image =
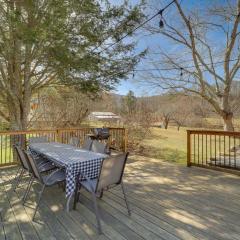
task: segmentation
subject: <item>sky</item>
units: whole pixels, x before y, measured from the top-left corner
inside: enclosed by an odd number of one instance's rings
[[[148,37],[142,28],[136,34],[135,38],[133,39],[138,41],[135,51],[140,53],[142,50],[147,48],[149,51],[149,56],[148,54],[144,60],[143,58],[137,67],[136,65],[136,70],[146,69],[150,69],[154,68],[150,62],[157,61],[161,56],[155,53],[160,52],[160,48],[165,50],[167,49],[170,53],[176,51],[180,51],[178,46],[170,44],[169,41],[160,34],[152,35]],[[119,85],[116,86],[116,90],[114,92],[121,95],[126,95],[130,89],[135,93],[136,96],[148,96],[161,94],[162,90],[159,88],[149,86],[143,83],[143,72],[139,71],[135,71],[133,79],[133,73],[129,74],[129,78],[121,81]],[[216,2],[211,0],[182,0],[181,4],[185,9],[190,10],[194,8],[198,8],[203,10],[207,5]],[[163,7],[167,5],[171,0],[146,0],[150,7],[151,8],[146,10],[148,15],[151,16],[155,14],[159,10]],[[173,3],[164,13],[164,19],[170,22],[175,21],[174,17],[174,13],[177,9]],[[159,17],[154,18],[150,24],[153,25],[158,26],[159,22]],[[214,33],[211,37],[221,40],[221,36],[218,35],[218,33]],[[219,3],[220,2],[226,3],[226,0],[215,0]],[[136,0],[132,0],[133,4],[141,1]],[[120,0],[115,0],[114,3],[122,1]],[[138,80],[141,79],[141,82]],[[155,2],[156,4],[152,4]]]

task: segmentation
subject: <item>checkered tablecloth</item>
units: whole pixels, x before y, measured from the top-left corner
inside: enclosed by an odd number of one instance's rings
[[[65,167],[66,171],[66,197],[68,197],[74,192],[76,184],[76,177],[80,172],[87,176],[91,179],[91,178],[95,178],[98,176],[102,160],[106,158],[108,155],[93,152],[78,148],[69,145],[58,143],[52,142],[50,143],[34,143],[29,146],[30,151],[43,156],[52,161],[59,166]]]

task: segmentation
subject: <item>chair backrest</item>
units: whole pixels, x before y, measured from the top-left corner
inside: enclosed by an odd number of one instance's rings
[[[103,143],[96,140],[94,140],[92,144],[91,152],[92,151],[98,153],[104,153],[102,154],[106,153],[107,147],[106,143]]]
[[[69,141],[69,144],[76,147],[79,147],[80,143],[80,139],[77,137],[71,137]]]
[[[28,141],[30,143],[28,144],[37,143],[43,143],[48,142],[47,136],[41,136],[39,137],[30,137]]]
[[[93,141],[89,138],[88,138],[83,142],[82,149],[89,150],[90,152],[92,145]]]
[[[102,162],[100,171],[98,179],[98,182],[96,187],[96,191],[100,191],[102,190],[121,183],[124,170],[128,155],[128,153],[124,153],[111,157],[107,158]]]
[[[43,182],[42,177],[37,165],[36,161],[35,160],[32,156],[30,152],[28,151],[24,151],[25,155],[29,162],[32,170],[32,172],[35,178],[37,178],[42,184]]]
[[[24,152],[20,146],[16,145],[14,145],[14,149],[15,149],[19,160],[23,168],[29,171],[31,170],[30,165],[27,158],[26,157],[24,153]]]

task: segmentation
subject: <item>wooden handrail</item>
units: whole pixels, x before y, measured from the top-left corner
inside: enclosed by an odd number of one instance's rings
[[[240,136],[240,132],[226,131],[217,130],[219,131],[213,130],[187,130],[187,133],[192,134],[199,134],[212,135],[231,136]]]
[[[237,171],[237,174],[239,174],[240,168],[240,159],[239,155],[240,147],[240,132],[208,130],[190,129],[187,132],[187,167],[196,166],[218,170],[221,169],[221,171],[227,170],[232,172]]]
[[[39,133],[54,133],[57,131],[55,130],[45,129],[47,130],[32,130],[20,131],[22,130],[16,131],[0,131],[0,135],[20,135],[24,134]]]
[[[40,133],[44,133],[44,132],[48,133],[52,133],[60,131],[71,132],[71,131],[84,130],[94,129],[96,127],[88,127],[90,128],[84,127],[86,128],[71,128],[63,129],[65,128],[53,129],[43,129],[33,130],[29,130],[21,131],[23,130],[7,131],[0,131],[0,135],[15,135],[19,134],[19,135],[23,134]],[[110,127],[109,130],[123,130],[126,128],[118,128]]]
[[[89,133],[94,127],[84,127],[80,128],[72,128],[48,129],[30,130],[22,131],[0,131],[0,166],[12,164],[16,163],[17,159],[12,146],[16,143],[21,143],[24,147],[27,142],[29,137],[33,137],[37,136],[46,135],[49,141],[56,141],[64,143],[69,143],[69,138],[70,140],[72,134],[77,136],[83,141],[87,137],[87,133]],[[109,144],[113,146],[114,145],[118,149],[122,151],[126,151],[127,147],[127,134],[125,128],[119,128],[109,127],[110,133]],[[114,139],[116,141],[111,141]]]

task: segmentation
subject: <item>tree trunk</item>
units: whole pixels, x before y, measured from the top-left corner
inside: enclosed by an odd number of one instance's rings
[[[233,114],[231,113],[226,113],[224,114],[223,115],[223,121],[224,127],[224,131],[234,131],[233,123],[232,119],[233,121]]]
[[[20,103],[10,102],[8,104],[10,123],[10,129],[13,130],[25,130],[27,129],[28,119],[28,110],[29,106],[21,106]],[[29,103],[30,105],[30,100]]]
[[[169,120],[167,119],[165,119],[164,122],[164,128],[167,129],[168,129]]]
[[[232,123],[233,117],[233,113],[230,106],[229,102],[229,98],[230,92],[229,88],[226,88],[225,91],[225,93],[222,98],[222,113],[221,113],[223,120],[224,127],[224,131],[234,131],[233,122]]]

